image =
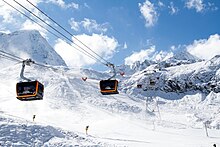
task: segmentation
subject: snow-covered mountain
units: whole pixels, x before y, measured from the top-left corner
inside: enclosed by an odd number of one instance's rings
[[[138,71],[141,71],[147,68],[152,65],[156,66],[159,69],[161,69],[173,66],[177,66],[185,64],[191,64],[197,62],[201,62],[202,60],[190,54],[190,53],[186,51],[182,51],[180,52],[175,53],[177,54],[172,54],[172,57],[171,55],[167,58],[165,57],[160,60],[149,60],[147,59],[142,62],[138,61],[135,61],[133,64],[129,65],[121,65],[117,66],[117,70],[120,71],[122,71],[129,74],[129,75],[133,74]],[[163,55],[159,55],[157,56],[161,56]]]
[[[22,31],[17,31],[9,34],[1,33],[0,34],[0,49],[7,52],[8,53],[15,55],[23,59],[27,59],[30,58],[39,63],[60,66],[64,66],[66,65],[64,61],[55,51],[48,43],[40,34],[38,31],[32,30],[26,30]],[[2,62],[1,58],[0,59]]]
[[[180,51],[182,52],[178,52],[171,57],[158,63],[160,66],[161,67],[169,67],[179,65],[185,64],[189,64],[202,61],[202,60],[194,56],[188,52],[186,51]]]
[[[0,58],[1,60],[0,79],[0,146],[80,146],[115,147],[119,146],[138,147],[167,147],[198,147],[212,146],[215,143],[220,146],[220,98],[218,79],[220,75],[219,65],[220,57],[217,56],[208,61],[193,61],[186,64],[174,64],[168,67],[162,66],[159,63],[148,61],[139,64],[135,63],[136,68],[124,65],[116,67],[118,73],[116,77],[119,81],[119,95],[102,95],[99,91],[99,80],[106,79],[112,74],[98,72],[94,70],[57,67],[65,64],[59,55],[50,47],[35,48],[37,43],[42,44],[41,37],[37,31],[21,31],[14,34],[24,34],[24,41],[19,37],[20,42],[13,39],[5,39],[10,37],[3,33],[0,42],[1,46],[7,48],[6,51],[26,59],[26,54],[37,62],[56,66],[59,70],[53,70],[46,68],[40,67],[34,64],[25,68],[25,76],[31,79],[38,79],[45,87],[43,100],[26,102],[17,100],[15,92],[15,85],[20,80],[19,73],[20,75],[21,64],[14,64],[8,63],[6,59]],[[34,39],[30,42],[32,34],[38,34],[38,39]],[[85,126],[89,125],[88,135],[85,134]],[[204,127],[204,123],[206,123],[208,131],[206,135]],[[27,41],[27,46],[23,47],[21,43]],[[82,77],[88,77],[86,81],[82,81]],[[184,58],[174,58],[180,60],[189,60]],[[49,53],[45,59],[43,53]],[[33,115],[37,116],[33,122]],[[124,75],[119,74],[123,70]],[[21,46],[16,50],[14,47]],[[137,85],[142,85],[138,89]],[[26,47],[32,48],[27,50]],[[14,54],[18,52],[22,54]]]
[[[219,65],[220,56],[216,56],[214,57],[208,61],[203,61],[197,60],[200,62],[196,62],[192,60],[193,62],[194,63],[182,64],[174,66],[161,66],[161,64],[154,64],[150,65],[146,68],[143,70],[137,72],[131,76],[131,77],[124,81],[125,86],[126,85],[133,85],[134,87],[138,84],[141,84],[144,90],[144,91],[153,90],[168,92],[172,92],[179,93],[199,91],[206,94],[210,93],[212,91],[217,93],[220,92],[219,77]],[[128,88],[126,86],[125,89],[127,89]]]

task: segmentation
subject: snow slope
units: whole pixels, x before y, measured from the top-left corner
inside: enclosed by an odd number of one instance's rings
[[[195,107],[200,100],[201,95],[189,96],[193,99],[191,101],[186,97],[180,100],[168,101],[158,97],[160,110],[160,118],[157,111],[153,112],[147,111],[145,101],[122,93],[118,95],[110,96],[103,96],[99,93],[98,84],[98,80],[89,78],[86,82],[82,80],[80,70],[71,71],[55,72],[51,70],[41,71],[43,69],[36,67],[27,68],[26,73],[40,80],[45,86],[45,95],[43,101],[24,102],[20,101],[15,98],[15,84],[19,74],[20,65],[15,65],[1,70],[0,75],[4,75],[5,78],[1,78],[2,82],[0,86],[1,91],[0,102],[1,119],[0,134],[0,140],[3,145],[8,146],[12,145],[37,146],[72,146],[76,145],[83,146],[153,146],[209,146],[214,143],[220,144],[220,131],[214,128],[209,129],[209,137],[206,137],[202,118],[200,121],[199,117],[210,120],[209,115],[211,111],[219,114],[219,106],[213,107],[209,110],[203,108],[208,108],[209,104],[219,102],[218,96],[208,99],[202,104],[200,109],[204,112],[203,116],[199,116],[199,110],[195,113],[188,108]],[[85,134],[85,126],[90,125],[88,137]],[[35,122],[32,122],[32,117],[35,113],[36,117]],[[25,142],[28,138],[32,141]],[[216,118],[216,124],[219,123]]]
[[[208,93],[197,90],[191,90],[184,92],[169,92],[151,87],[146,91],[145,90],[148,84],[143,85],[143,89],[139,89],[135,86],[139,81],[147,79],[151,75],[170,78],[181,77],[182,82],[186,74],[191,74],[193,69],[193,74],[198,75],[202,71],[205,73],[213,73],[209,71],[213,71],[217,76],[219,72],[217,66],[219,65],[217,57],[209,62],[200,62],[187,65],[173,66],[160,71],[154,64],[147,67],[143,70],[123,76],[118,75],[120,94],[116,95],[102,96],[99,91],[99,80],[108,78],[107,73],[100,73],[96,71],[85,69],[68,69],[64,67],[56,67],[60,70],[54,70],[33,65],[25,67],[25,76],[33,80],[37,79],[44,84],[45,88],[44,100],[34,101],[20,101],[16,99],[15,88],[16,83],[21,80],[19,76],[21,67],[21,64],[8,64],[5,59],[1,64],[5,67],[0,69],[0,142],[1,146],[94,146],[113,147],[117,146],[142,147],[168,147],[199,147],[212,146],[215,142],[219,147],[220,143],[220,131],[219,129],[220,119],[219,93],[211,92]],[[208,129],[208,137],[206,134],[204,127],[206,121]],[[85,126],[89,125],[88,135],[85,134]],[[164,86],[163,82],[159,81],[156,86]],[[53,65],[63,65],[58,62],[55,59]],[[88,81],[83,81],[81,77],[88,77]],[[39,61],[38,54],[34,54],[38,63]],[[37,115],[33,123],[32,116]],[[201,84],[200,79],[194,83]],[[209,81],[204,80],[204,83]],[[215,70],[209,70],[210,68]]]
[[[0,145],[3,146],[56,146],[92,146],[96,145],[105,146],[105,145],[94,139],[90,139],[88,138],[84,135],[79,133],[79,134],[57,128],[52,127],[45,124],[37,124],[20,118],[16,118],[2,112],[1,111],[0,118],[1,121],[0,125],[1,131],[0,138]]]

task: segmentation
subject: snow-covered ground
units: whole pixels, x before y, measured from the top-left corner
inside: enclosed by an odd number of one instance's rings
[[[38,80],[44,84],[45,88],[43,100],[33,101],[20,101],[16,99],[16,83],[20,81],[21,62],[8,61],[0,55],[0,142],[0,146],[23,146],[43,146],[47,147],[54,146],[60,147],[61,146],[126,147],[211,147],[214,143],[220,146],[220,94],[211,90],[219,91],[219,82],[217,80],[219,76],[219,55],[207,62],[205,61],[198,61],[188,54],[179,60],[183,55],[176,57],[161,64],[162,68],[153,62],[136,63],[135,66],[130,69],[126,66],[117,67],[117,70],[124,70],[125,76],[117,75],[119,82],[119,94],[115,95],[101,95],[99,88],[99,81],[103,79],[107,79],[110,74],[97,72],[93,70],[61,67],[66,65],[62,59],[36,31],[24,31],[13,33],[9,35],[3,34],[0,35],[0,47],[11,54],[20,53],[16,55],[22,58],[31,58],[38,63],[56,66],[59,70],[50,69],[34,64],[30,66],[26,66],[24,75],[32,80]],[[143,82],[143,88],[136,88],[137,82]],[[150,80],[156,80],[153,88],[149,83]],[[88,135],[86,135],[85,128],[89,124]],[[192,82],[187,90],[186,86],[187,82]],[[82,81],[82,77],[89,77],[86,81]],[[206,123],[207,133],[203,124]],[[19,42],[25,42],[25,47]],[[186,60],[189,56],[191,60]],[[213,85],[215,89],[210,89]],[[37,117],[33,120],[33,115]]]
[[[16,99],[15,90],[15,84],[19,81],[20,63],[0,70],[1,79],[0,90],[1,88],[0,103],[0,142],[2,146],[95,146],[138,146],[142,147],[147,146],[151,147],[168,146],[200,147],[211,146],[215,143],[220,146],[220,130],[213,128],[208,130],[208,136],[207,138],[203,123],[203,120],[199,120],[199,116],[205,120],[205,118],[210,119],[213,113],[219,113],[219,106],[214,107],[212,110],[208,109],[204,109],[199,113],[193,108],[197,102],[201,102],[201,95],[187,96],[180,100],[170,101],[157,97],[160,112],[154,105],[154,102],[148,104],[148,109],[146,109],[146,101],[136,97],[122,93],[118,95],[104,96],[99,93],[98,80],[89,78],[86,82],[81,79],[81,70],[77,69],[69,71],[60,71],[46,70],[33,66],[26,68],[25,76],[36,78],[45,85],[45,93],[44,100],[38,101],[20,101]],[[85,126],[89,125],[88,135],[85,134]],[[33,115],[36,115],[35,121],[31,120]],[[150,112],[150,109],[154,109],[154,112]],[[218,97],[214,99],[218,102]]]

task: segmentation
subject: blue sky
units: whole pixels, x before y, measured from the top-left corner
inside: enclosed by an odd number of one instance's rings
[[[29,0],[34,4],[63,26],[102,57],[111,62],[117,65],[126,63],[130,64],[135,61],[154,60],[162,60],[171,56],[176,52],[183,50],[187,50],[192,54],[200,58],[209,59],[215,55],[220,53],[220,0],[65,0],[46,0],[42,1],[38,0]],[[65,43],[61,40],[54,37],[49,33],[19,14],[0,0],[0,19],[2,23],[0,25],[0,31],[8,33],[22,29],[38,29],[41,33],[64,59],[69,66],[80,66],[91,67],[99,69],[103,69],[103,65],[80,53]],[[44,17],[26,1],[22,0],[16,0],[31,10],[37,15],[41,17],[55,27],[54,24]],[[13,3],[13,0],[9,0],[10,3],[20,10],[25,11],[17,5]]]

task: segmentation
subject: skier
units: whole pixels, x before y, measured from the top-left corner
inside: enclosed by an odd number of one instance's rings
[[[88,135],[88,130],[89,126],[86,126],[85,131],[86,129],[86,135]]]
[[[36,116],[37,115],[33,115],[33,122],[34,120]]]
[[[216,144],[213,144],[213,147],[217,147]]]

